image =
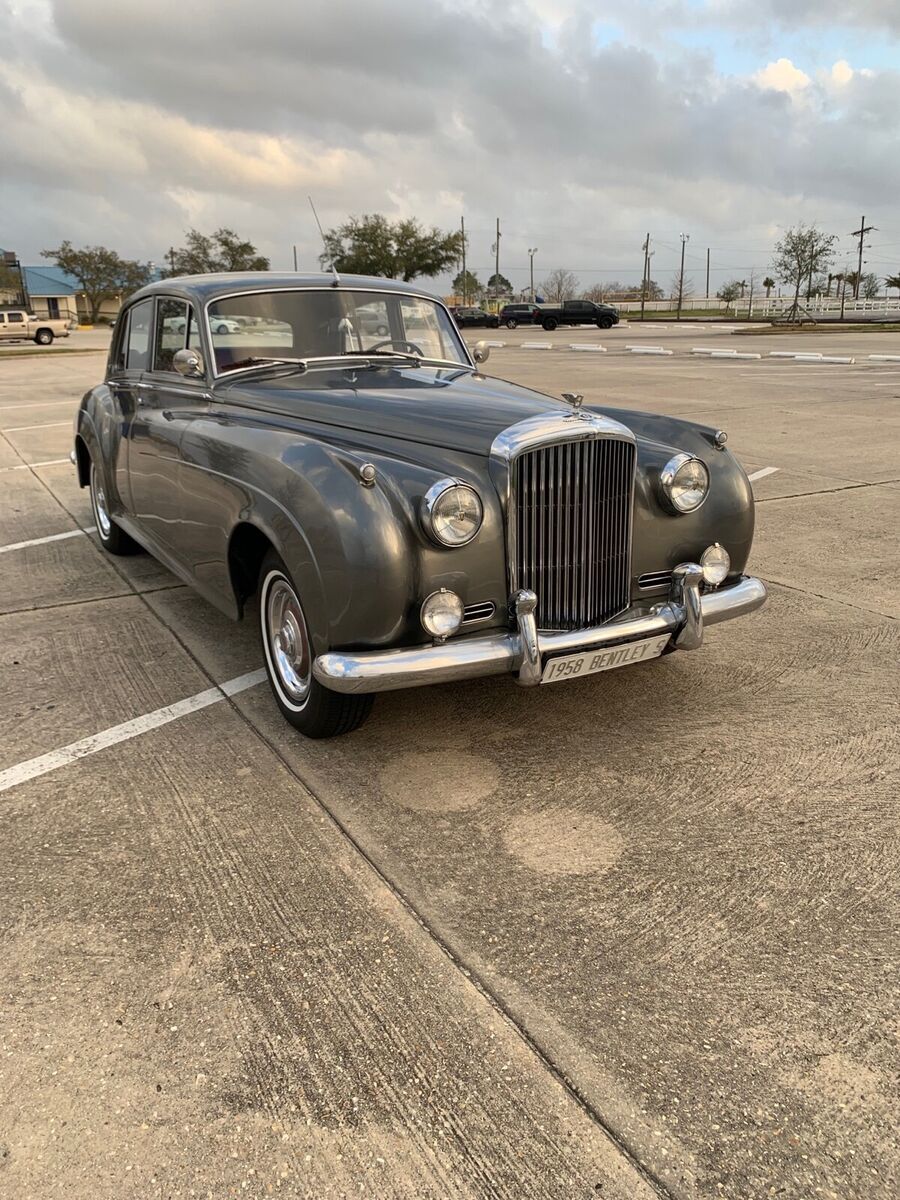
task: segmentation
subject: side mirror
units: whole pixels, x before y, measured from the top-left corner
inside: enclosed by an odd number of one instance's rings
[[[202,378],[205,373],[203,358],[198,350],[185,348],[175,352],[172,360],[172,364],[175,370],[182,375],[189,378]]]
[[[473,347],[472,355],[476,363],[482,363],[487,361],[490,355],[490,347],[484,340],[479,340]]]

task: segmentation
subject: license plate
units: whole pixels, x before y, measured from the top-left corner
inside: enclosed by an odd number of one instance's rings
[[[547,683],[582,677],[591,674],[649,660],[660,655],[670,640],[671,634],[664,634],[640,641],[605,649],[597,649],[552,659],[546,663],[540,683]]]

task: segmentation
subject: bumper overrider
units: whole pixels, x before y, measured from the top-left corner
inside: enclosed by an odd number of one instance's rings
[[[704,627],[752,612],[765,602],[768,591],[761,580],[748,576],[714,591],[701,592],[702,569],[697,563],[684,563],[674,570],[672,587],[668,598],[640,616],[626,614],[599,627],[559,632],[539,632],[535,615],[536,597],[532,591],[519,591],[510,599],[517,629],[408,648],[344,653],[330,652],[316,657],[313,668],[314,677],[328,689],[345,693],[366,693],[401,689],[504,673],[515,674],[519,683],[527,687],[540,683],[545,660],[556,655],[614,647],[669,633],[673,648],[693,650],[702,644]]]

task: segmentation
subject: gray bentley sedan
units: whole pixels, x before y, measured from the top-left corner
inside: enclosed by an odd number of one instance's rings
[[[77,416],[73,457],[81,486],[89,487],[100,542],[113,555],[146,549],[227,615],[238,620],[251,607],[259,624],[263,657],[276,702],[288,721],[310,738],[350,732],[367,717],[375,692],[505,673],[527,686],[566,681],[702,645],[704,626],[748,613],[765,602],[765,586],[745,573],[754,527],[753,497],[745,472],[727,449],[724,432],[669,417],[584,404],[580,395],[548,396],[484,374],[488,349],[479,343],[471,356],[444,304],[409,285],[375,278],[246,273],[164,279],[132,295],[117,322],[104,381],[85,394]]]

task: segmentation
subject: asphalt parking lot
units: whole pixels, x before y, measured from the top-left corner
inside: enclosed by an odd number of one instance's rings
[[[466,331],[502,342],[484,370],[551,392],[581,391],[587,401],[685,416],[725,429],[759,499],[752,569],[768,582],[770,601],[758,614],[710,629],[701,652],[529,692],[500,679],[381,696],[366,727],[336,742],[304,742],[282,721],[264,683],[254,624],[232,625],[147,556],[110,560],[91,535],[90,505],[67,460],[77,399],[103,373],[102,335],[72,336],[95,354],[0,357],[0,797],[3,823],[0,1108],[0,1194],[14,1198],[237,1196],[500,1198],[886,1198],[898,1195],[897,1066],[898,528],[900,524],[900,365],[871,363],[868,354],[900,352],[900,336],[861,334],[797,335],[796,349],[857,358],[851,365],[691,356],[707,343],[761,353],[796,348],[790,336],[741,337],[696,321],[681,329]],[[625,345],[657,342],[673,356],[633,355]],[[570,351],[570,343],[602,343],[607,353]],[[239,679],[231,697],[209,689]]]

